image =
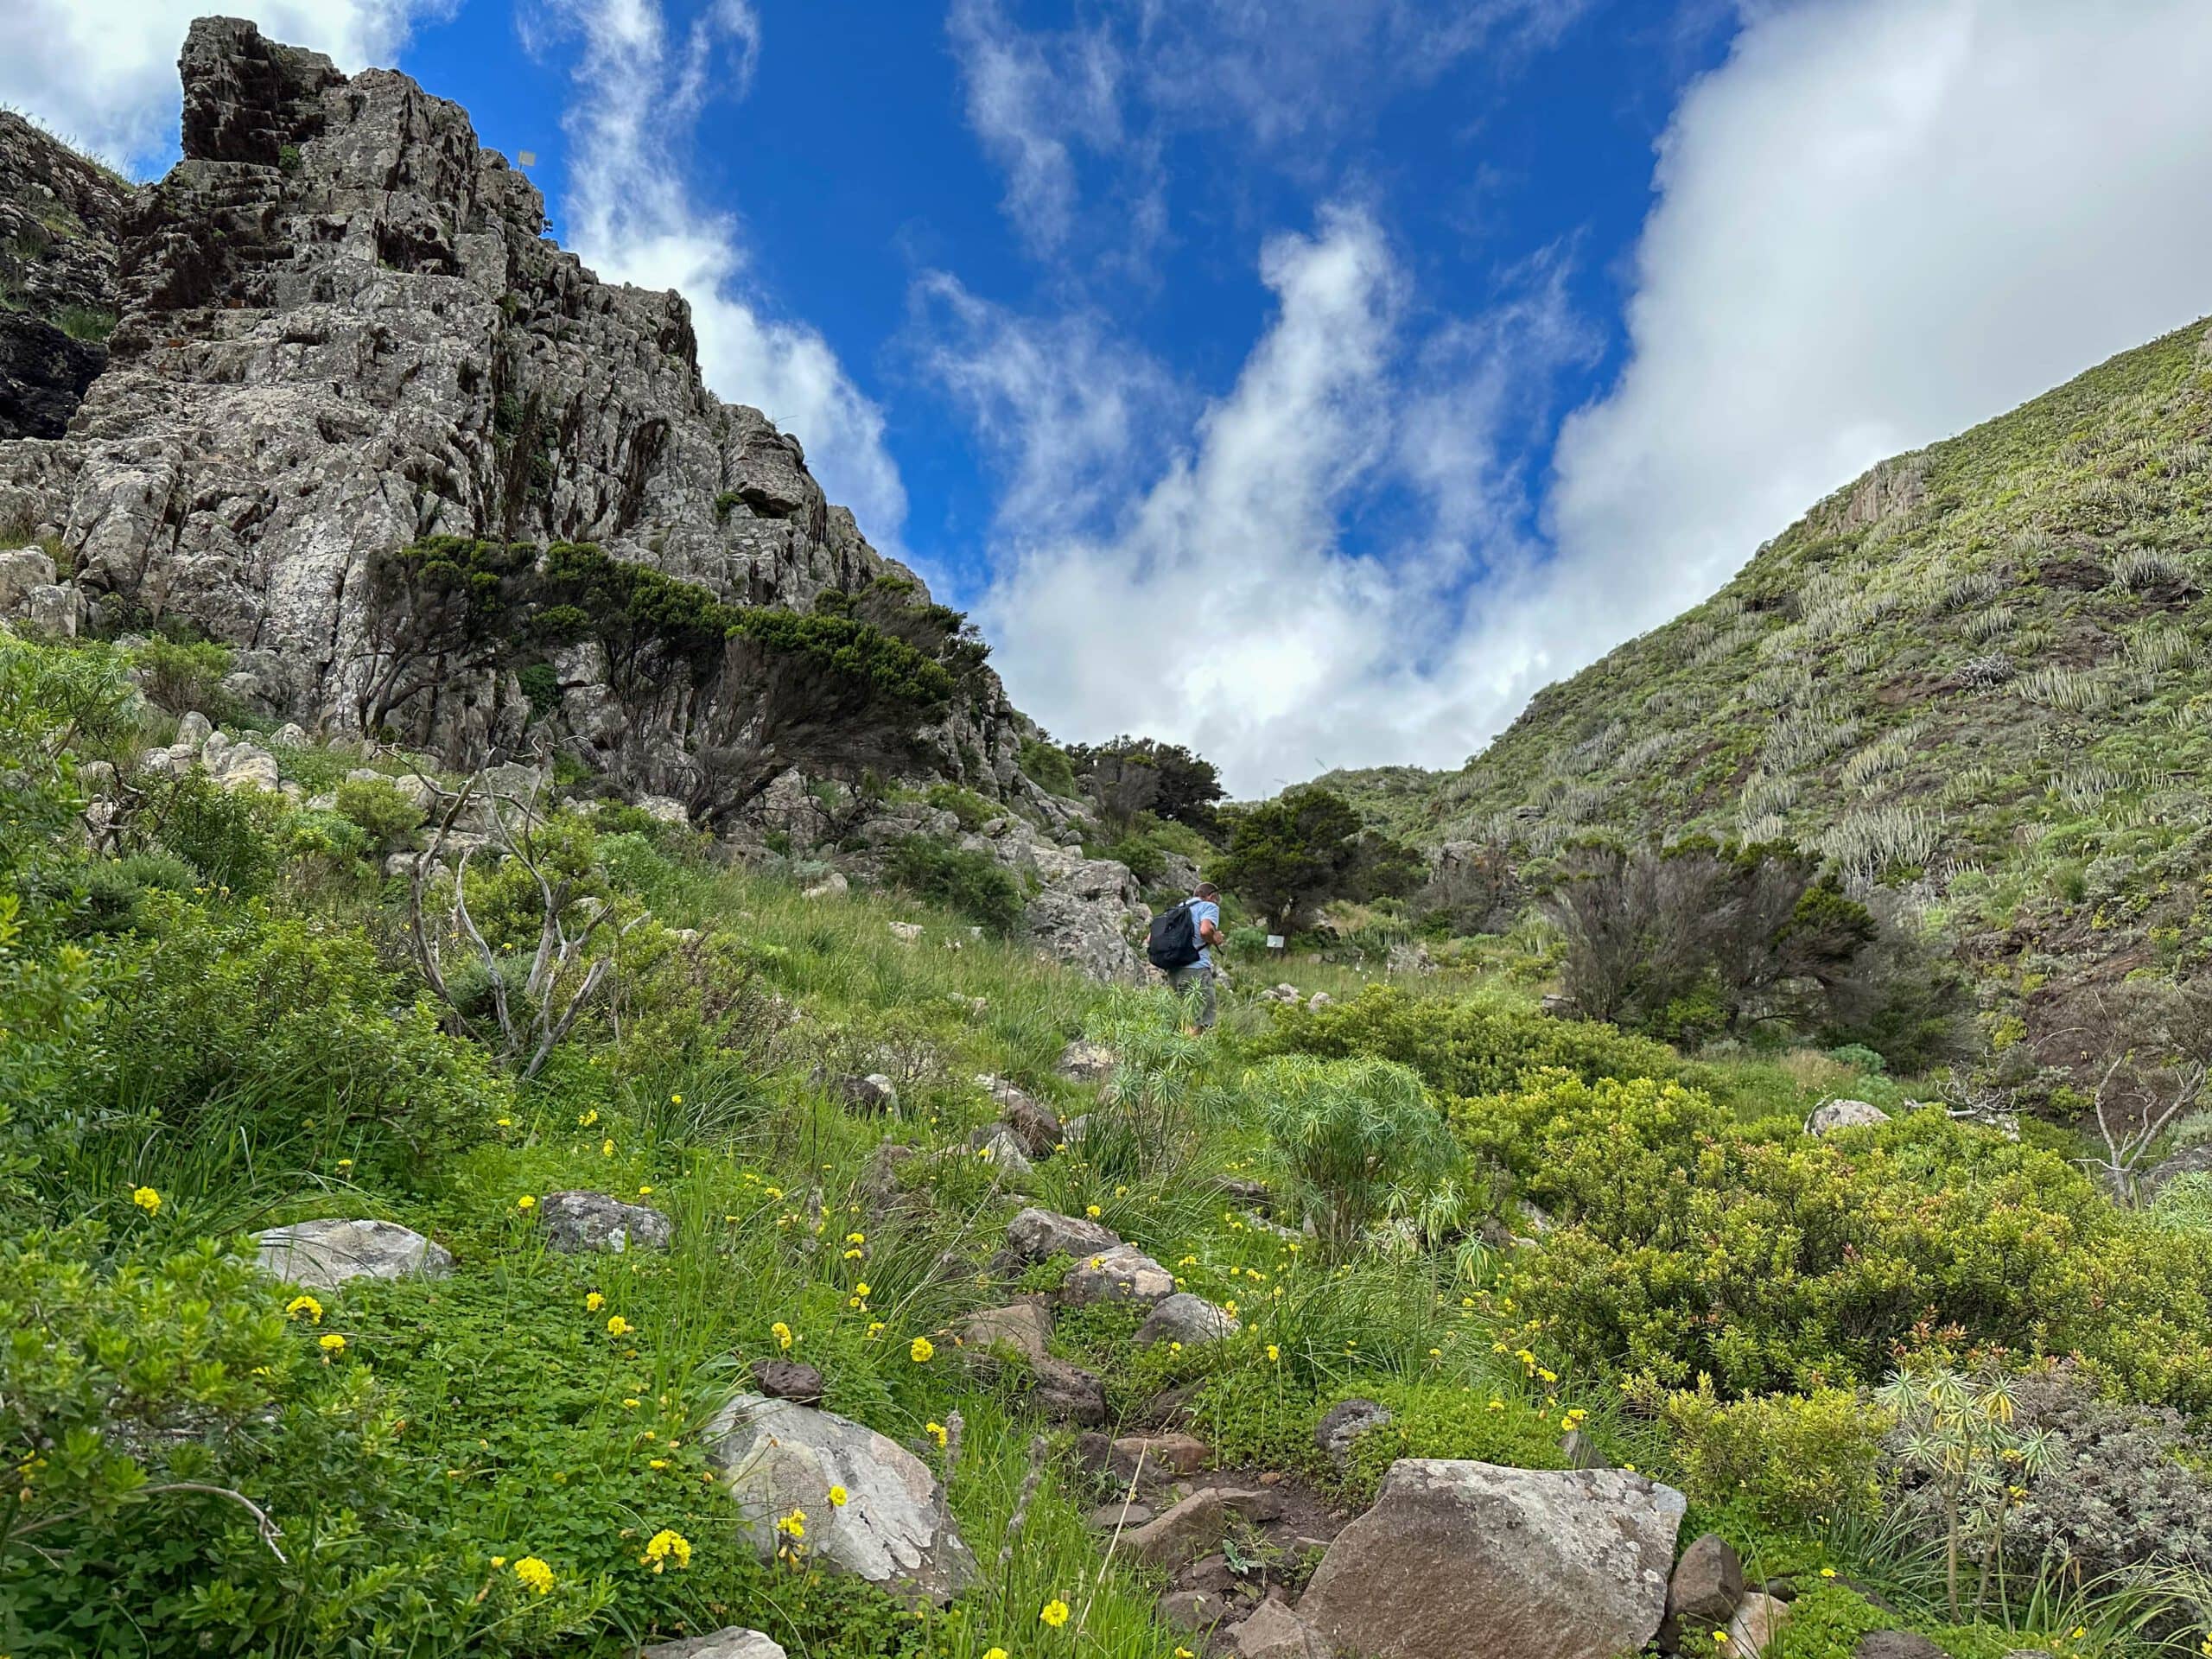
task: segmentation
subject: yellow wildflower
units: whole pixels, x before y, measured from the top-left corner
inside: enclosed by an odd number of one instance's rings
[[[851,1245],[861,1245],[866,1243],[866,1237],[863,1233],[856,1231],[847,1234],[845,1242]]]
[[[620,1337],[632,1333],[636,1327],[620,1314],[610,1317],[607,1323],[607,1331],[611,1336]]]
[[[604,1304],[605,1299],[603,1294],[595,1290],[588,1293],[585,1299],[585,1305],[588,1312],[597,1312]]]
[[[925,1432],[941,1449],[947,1444],[947,1428],[941,1423],[932,1421],[925,1424]]]
[[[833,1507],[841,1508],[845,1506],[849,1499],[847,1489],[841,1484],[834,1484],[829,1490],[828,1497]]]
[[[779,1518],[775,1524],[776,1530],[796,1541],[804,1538],[805,1511],[796,1509],[788,1514]]]
[[[910,1356],[913,1363],[918,1364],[927,1363],[932,1357],[935,1351],[933,1346],[925,1337],[916,1337],[910,1344]]]
[[[513,1569],[518,1578],[524,1586],[541,1596],[549,1592],[554,1586],[555,1575],[548,1564],[540,1558],[527,1556],[515,1561]]]
[[[641,1401],[635,1397],[626,1397],[620,1402],[623,1409],[635,1409],[639,1408]]]
[[[132,1204],[150,1216],[158,1212],[162,1202],[161,1195],[153,1188],[147,1186],[139,1186],[133,1191],[130,1196]]]
[[[1054,1630],[1065,1626],[1070,1617],[1070,1609],[1065,1600],[1056,1598],[1045,1604],[1039,1613],[1039,1621]]]
[[[312,1323],[320,1324],[324,1311],[322,1306],[313,1295],[302,1294],[292,1300],[286,1306],[287,1316],[293,1319],[306,1318]]]
[[[535,1197],[529,1195],[522,1195],[516,1199],[516,1207],[522,1211],[527,1211],[534,1208],[537,1203]]]
[[[680,1568],[688,1568],[692,1554],[692,1545],[680,1534],[664,1528],[651,1537],[640,1559],[641,1564],[650,1564],[656,1573],[662,1573],[671,1560]]]
[[[1268,1344],[1266,1350],[1266,1356],[1270,1363],[1280,1363],[1280,1352],[1279,1346],[1274,1344]]]
[[[792,1347],[795,1339],[791,1327],[785,1321],[778,1320],[771,1325],[772,1335],[776,1340],[780,1350],[787,1351]]]
[[[614,1143],[611,1137],[603,1140],[601,1149],[603,1156],[611,1158],[614,1150]]]
[[[325,1334],[319,1338],[319,1346],[326,1354],[334,1355],[343,1351],[346,1345],[346,1338],[335,1332]]]
[[[860,1281],[855,1287],[855,1294],[863,1299],[871,1294],[871,1287],[866,1281]]]
[[[590,1128],[597,1122],[599,1116],[596,1109],[593,1108],[579,1116],[578,1121],[579,1127]]]
[[[1088,1217],[1095,1219],[1099,1217],[1102,1213],[1101,1206],[1096,1204],[1091,1204],[1086,1206],[1085,1213]]]

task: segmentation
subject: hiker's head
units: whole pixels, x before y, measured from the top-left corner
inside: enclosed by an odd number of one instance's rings
[[[1211,901],[1217,899],[1219,895],[1218,889],[1216,885],[1210,882],[1202,881],[1194,888],[1194,896],[1200,899]]]

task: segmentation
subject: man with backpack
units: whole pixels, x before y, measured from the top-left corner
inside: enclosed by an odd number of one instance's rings
[[[1195,990],[1198,1016],[1192,1034],[1209,1029],[1216,1019],[1215,969],[1210,950],[1224,943],[1219,925],[1218,890],[1213,883],[1199,882],[1191,898],[1155,917],[1150,925],[1147,954],[1154,965],[1167,973],[1172,988],[1187,999]]]

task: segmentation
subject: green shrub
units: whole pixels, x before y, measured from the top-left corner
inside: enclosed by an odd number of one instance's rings
[[[201,880],[198,872],[179,857],[163,851],[135,853],[118,859],[93,859],[81,870],[85,905],[72,918],[73,928],[87,932],[120,932],[137,925],[141,899],[149,892],[188,893]]]
[[[127,840],[141,848],[149,844],[183,859],[199,871],[205,885],[240,895],[255,895],[266,889],[276,865],[276,848],[270,833],[284,803],[253,791],[226,790],[196,769],[149,785],[145,802],[129,826]]]
[[[1024,738],[1019,748],[1018,763],[1020,771],[1033,782],[1049,793],[1065,798],[1074,798],[1080,793],[1073,769],[1065,751],[1041,738]]]
[[[1608,1077],[1675,1077],[1683,1070],[1678,1056],[1663,1045],[1595,1022],[1556,1020],[1539,1014],[1414,995],[1396,987],[1370,986],[1355,998],[1316,1010],[1285,1009],[1258,1043],[1262,1053],[1304,1053],[1331,1058],[1370,1055],[1408,1065],[1442,1096],[1474,1096],[1510,1088],[1526,1072],[1546,1067],[1562,1067],[1587,1080]]]
[[[1001,809],[973,791],[951,783],[938,783],[927,790],[926,799],[931,806],[952,813],[963,830],[973,833],[992,818],[1001,815]]]
[[[1715,1506],[1745,1503],[1769,1524],[1815,1530],[1847,1516],[1873,1513],[1881,1504],[1882,1438],[1890,1420],[1852,1390],[1823,1388],[1806,1395],[1764,1395],[1725,1403],[1707,1384],[1693,1390],[1666,1391],[1647,1382],[1631,1393],[1631,1404],[1661,1421],[1671,1433],[1670,1455],[1680,1463],[1682,1484],[1694,1501]]]
[[[887,869],[892,880],[919,899],[948,906],[996,936],[1007,937],[1019,927],[1027,902],[1020,884],[1014,874],[987,855],[949,846],[928,837],[917,836],[903,839],[895,849]]]
[[[1394,1194],[1421,1192],[1450,1164],[1453,1147],[1442,1118],[1415,1072],[1394,1062],[1369,1058],[1332,1060],[1288,1055],[1247,1073],[1243,1087],[1253,1099],[1325,1254],[1342,1256],[1386,1211]]]
[[[1956,1122],[1937,1110],[1914,1111],[1840,1145],[1774,1120],[1743,1128],[1700,1092],[1649,1079],[1594,1084],[1556,1072],[1529,1078],[1521,1090],[1454,1103],[1452,1123],[1471,1150],[1504,1164],[1561,1224],[1514,1264],[1516,1281],[1573,1354],[1597,1363],[1619,1361],[1676,1387],[1707,1374],[1724,1395],[1873,1382],[1890,1372],[1902,1352],[2075,1353],[2140,1398],[2188,1402],[2212,1399],[2212,1238],[2163,1231],[2112,1207],[2081,1172],[2052,1154]]]
[[[135,652],[140,681],[146,696],[157,705],[178,715],[199,710],[219,721],[228,703],[220,684],[231,670],[232,656],[227,648],[209,641],[186,642],[157,637],[147,639]]]
[[[369,1173],[413,1184],[435,1173],[435,1157],[482,1138],[511,1096],[477,1048],[446,1035],[429,1007],[406,1001],[360,931],[271,915],[257,903],[224,909],[167,893],[149,893],[140,906],[147,938],[126,983],[114,992],[102,1030],[107,1075],[88,1070],[75,1089],[89,1107],[102,1097],[184,1142],[219,1114],[246,1114],[255,1141],[269,1155],[306,1137],[342,1147]]]
[[[404,845],[424,821],[425,813],[418,803],[387,778],[357,778],[343,780],[335,790],[335,810],[360,828],[371,840],[378,852],[389,852]]]

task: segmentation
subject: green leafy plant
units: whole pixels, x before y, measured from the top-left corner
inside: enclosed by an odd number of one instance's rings
[[[1932,1489],[1943,1520],[1946,1594],[1953,1620],[1961,1618],[1960,1570],[1964,1551],[1980,1546],[1974,1605],[1979,1611],[1995,1577],[2002,1598],[2005,1521],[2027,1495],[2027,1484],[2050,1466],[2051,1439],[2044,1431],[2016,1431],[2012,1385],[2002,1375],[1972,1377],[1946,1366],[1924,1371],[1905,1370],[1895,1374],[1876,1397],[1897,1419],[1897,1453],[1904,1467]]]
[[[1325,1254],[1344,1255],[1389,1208],[1394,1195],[1422,1188],[1448,1167],[1454,1150],[1440,1115],[1416,1073],[1394,1062],[1373,1059],[1327,1060],[1287,1056],[1256,1068],[1244,1077],[1242,1088],[1258,1103],[1266,1131],[1292,1177]]]

